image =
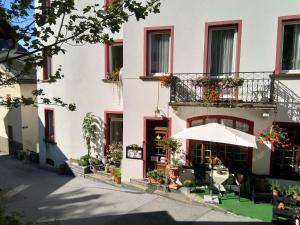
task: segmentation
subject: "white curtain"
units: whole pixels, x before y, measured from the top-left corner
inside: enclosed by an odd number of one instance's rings
[[[293,36],[293,40],[292,55],[292,69],[297,70],[299,70],[300,68],[300,36],[300,24],[296,24],[298,25],[295,25],[295,28]]]
[[[165,73],[169,72],[169,62],[170,42],[170,34],[168,33],[150,33],[150,58],[149,56],[150,62],[150,72],[151,74],[160,73]]]
[[[234,50],[234,41],[235,29],[226,29],[222,30],[212,30],[210,34],[211,35],[210,40],[211,41],[210,46],[210,61],[209,59],[210,65],[209,72],[211,76],[216,76],[221,73],[231,73],[232,71],[233,60]]]
[[[288,24],[284,26],[284,38],[283,43],[282,62],[282,70],[299,70],[300,68],[300,24]]]

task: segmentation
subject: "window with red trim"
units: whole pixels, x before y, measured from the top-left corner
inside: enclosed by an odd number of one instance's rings
[[[51,109],[45,109],[45,141],[50,142],[54,142],[55,140],[54,122],[54,111]]]
[[[286,72],[299,72],[300,70],[300,21],[287,21],[282,23],[282,37],[281,50],[282,48],[281,55],[281,71]]]
[[[41,0],[42,8],[42,14],[45,14],[47,11],[49,7],[50,9],[51,4],[51,0]]]
[[[111,144],[119,142],[123,143],[123,114],[121,113],[115,113],[111,112],[113,113],[106,113],[105,123],[106,127],[105,128],[106,130],[105,135],[106,145],[106,149],[108,149]]]
[[[147,51],[146,55],[147,59],[147,74],[150,75],[156,75],[165,74],[171,72],[171,41],[172,43],[171,36],[171,30],[155,30],[151,31],[151,30],[147,32],[147,47],[146,51]]]
[[[233,172],[241,171],[238,172],[251,172],[251,160],[252,155],[249,153],[253,150],[249,150],[249,148],[245,147],[230,145],[215,143],[210,143],[201,141],[191,140],[189,142],[190,161],[193,163],[208,163],[210,158],[218,157],[223,163],[223,164]],[[206,118],[204,117],[190,121],[190,127],[202,125],[209,123],[217,123],[225,125],[247,133],[251,133],[252,128],[249,123],[245,121],[219,116],[210,116]]]
[[[105,45],[105,49],[106,53],[105,56],[106,72],[105,70],[106,75],[106,79],[115,80],[119,80],[119,73],[121,69],[123,66],[123,44],[122,40],[117,40],[119,41],[115,41],[113,44],[109,45]]]
[[[52,59],[49,55],[48,57],[47,49],[44,49],[42,53],[43,55],[43,80],[48,80],[49,78],[52,74]]]
[[[288,133],[288,136],[291,140],[292,145],[288,148],[283,149],[276,147],[275,148],[274,152],[272,152],[271,169],[273,176],[275,177],[287,179],[293,179],[300,180],[300,123],[291,123],[277,122],[276,124],[281,128]]]

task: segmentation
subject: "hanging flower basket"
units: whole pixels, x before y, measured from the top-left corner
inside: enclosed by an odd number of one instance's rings
[[[291,146],[290,140],[288,137],[288,133],[281,128],[277,125],[274,125],[269,128],[265,128],[261,131],[258,132],[257,139],[260,144],[266,143],[270,143],[279,148],[287,148]]]
[[[170,86],[174,79],[176,79],[176,77],[171,74],[166,74],[168,75],[163,75],[159,77],[159,80],[162,87],[170,87]]]

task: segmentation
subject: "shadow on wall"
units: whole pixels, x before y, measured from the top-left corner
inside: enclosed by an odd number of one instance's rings
[[[53,168],[59,168],[60,165],[64,163],[67,159],[66,155],[63,152],[58,146],[57,143],[45,142],[44,135],[44,133],[45,127],[39,116],[38,120],[39,140],[39,149],[40,165],[44,167],[45,166],[50,169]]]
[[[105,145],[104,141],[105,137],[104,124],[105,124],[103,120],[99,117],[95,117],[98,119],[95,121],[97,125],[96,140],[97,141],[92,142],[92,150],[94,150],[94,153],[100,157],[103,157],[104,155],[104,151]]]
[[[23,149],[22,140],[22,118],[21,109],[20,107],[11,109],[9,110],[8,111],[6,107],[2,107],[1,110],[2,113],[6,112],[6,113],[3,117],[3,125],[2,129],[3,133],[4,136],[0,136],[0,145],[1,151],[6,152],[12,155],[19,153],[17,152]]]
[[[300,122],[300,97],[286,86],[286,85],[279,81],[277,81],[276,83],[275,81],[275,86],[276,94],[275,99],[278,105],[278,112],[277,112],[280,116],[280,121]],[[277,119],[279,118],[275,118],[275,120]]]

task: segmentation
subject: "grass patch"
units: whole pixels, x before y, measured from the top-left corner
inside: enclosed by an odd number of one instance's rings
[[[225,209],[226,211],[234,213],[234,214],[258,219],[264,221],[268,222],[272,221],[272,205],[269,203],[260,203],[254,204],[254,202],[248,199],[244,198],[241,197],[239,202],[238,196],[237,196],[233,193],[229,193],[224,196],[220,198],[220,202],[219,207]],[[208,190],[203,190],[202,192],[198,192],[197,194],[202,197],[205,195],[209,194]]]

